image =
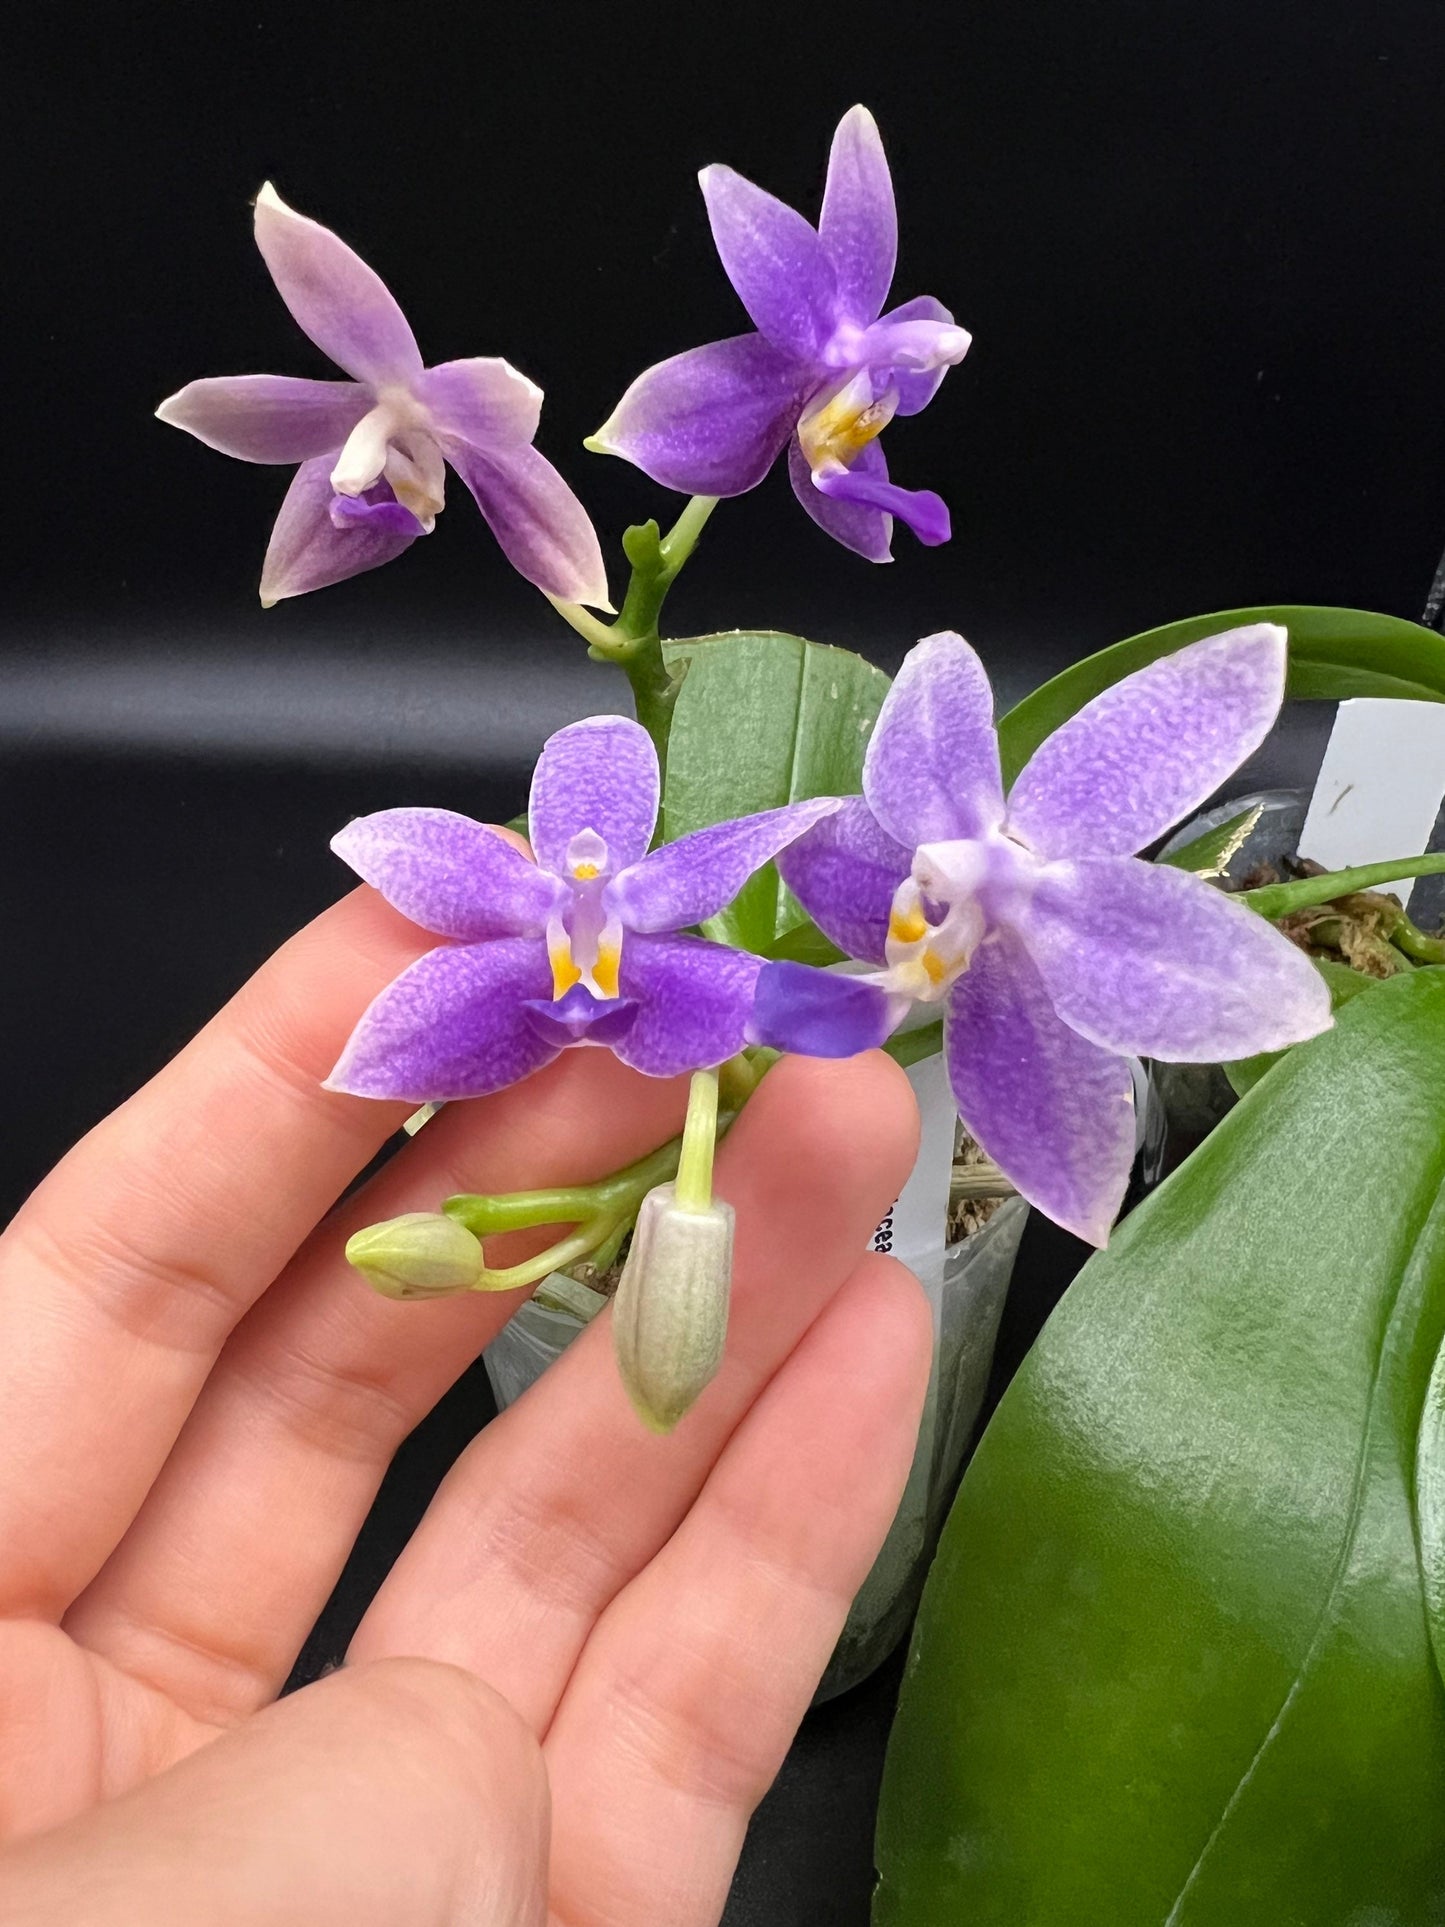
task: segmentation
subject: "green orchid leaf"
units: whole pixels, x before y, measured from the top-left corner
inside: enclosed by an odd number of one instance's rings
[[[1219,878],[1225,874],[1229,863],[1246,842],[1263,812],[1263,805],[1256,805],[1168,854],[1161,854],[1155,861],[1170,866],[1187,870],[1205,879]]]
[[[1109,686],[1151,662],[1204,637],[1253,622],[1274,621],[1287,627],[1290,639],[1289,695],[1301,699],[1336,699],[1366,696],[1445,700],[1445,639],[1435,631],[1402,619],[1372,612],[1314,606],[1274,606],[1243,609],[1190,618],[1132,637],[1076,663],[1027,696],[1000,720],[1000,745],[1006,782],[1012,782],[1039,744],[1073,714]]]
[[[1314,965],[1329,985],[1333,1010],[1338,1011],[1342,1005],[1380,981],[1365,975],[1345,964],[1317,957]],[[1222,1070],[1236,1094],[1242,1096],[1289,1053],[1287,1049],[1260,1054],[1253,1057],[1224,1064]]]
[[[1397,976],[1347,1004],[1332,1031],[1292,1052],[1085,1266],[1006,1394],[966,1476],[924,1597],[886,1769],[880,1821],[878,1927],[1309,1927],[1434,1922],[1445,1904],[1445,1698],[1429,1635],[1441,1625],[1439,1398],[1428,1406],[1429,1449],[1422,1476],[1433,1548],[1424,1578],[1416,1540],[1415,1447],[1445,1321],[1445,972],[1424,969]]]
[[[890,679],[855,653],[774,632],[738,632],[664,644],[668,670],[682,678],[671,722],[661,830],[666,841],[730,818],[822,795],[854,795],[860,791],[863,756]],[[778,954],[781,942],[798,961],[830,961],[837,957],[770,864],[754,876],[726,909],[703,926],[708,936],[764,954]]]

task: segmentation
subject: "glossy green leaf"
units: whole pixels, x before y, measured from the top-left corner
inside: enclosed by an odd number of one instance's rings
[[[1222,877],[1232,859],[1242,847],[1259,821],[1264,806],[1256,805],[1173,851],[1161,854],[1154,860],[1169,866],[1187,870],[1206,879]]]
[[[1289,694],[1295,698],[1332,699],[1367,696],[1445,700],[1445,638],[1436,632],[1400,618],[1364,611],[1304,605],[1246,608],[1190,618],[1132,637],[1071,666],[1018,703],[1000,722],[1000,744],[1006,781],[1011,782],[1041,742],[1102,690],[1158,658],[1212,634],[1253,622],[1272,621],[1286,625],[1290,636]]]
[[[738,632],[664,644],[668,667],[683,677],[673,712],[663,802],[662,832],[667,841],[722,820],[816,796],[858,794],[866,745],[889,684],[887,676],[854,653],[779,633]],[[807,917],[770,864],[752,878],[726,910],[703,926],[709,936],[768,955],[794,931],[792,953],[808,961],[829,960],[815,945]]]
[[[1316,957],[1315,965],[1330,987],[1332,1007],[1337,1012],[1342,1005],[1380,981],[1332,959]],[[1286,1049],[1266,1053],[1224,1064],[1222,1068],[1236,1095],[1242,1096],[1289,1053]]]
[[[1445,1918],[1445,1696],[1432,1654],[1414,1515],[1414,1446],[1445,1318],[1445,971],[1418,970],[1381,984],[1345,1007],[1333,1031],[1291,1053],[1084,1268],[1008,1391],[967,1474],[925,1595],[888,1760],[879,1833],[878,1927],[1416,1927]]]

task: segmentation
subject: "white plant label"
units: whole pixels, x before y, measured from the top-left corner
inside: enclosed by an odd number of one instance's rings
[[[875,1230],[870,1246],[874,1251],[892,1254],[916,1269],[941,1256],[945,1243],[948,1196],[952,1169],[956,1115],[942,1054],[936,1053],[911,1066],[907,1073],[920,1109],[922,1131],[917,1161],[897,1200]]]
[[[1333,870],[1412,855],[1427,848],[1445,795],[1445,705],[1430,702],[1369,698],[1341,702],[1301,837],[1301,854]],[[1408,904],[1413,879],[1386,886]]]

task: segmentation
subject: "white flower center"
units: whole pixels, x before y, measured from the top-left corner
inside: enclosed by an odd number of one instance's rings
[[[559,1000],[579,982],[597,1000],[616,999],[623,932],[619,918],[606,914],[601,897],[608,878],[609,853],[604,839],[592,829],[584,829],[571,839],[565,857],[566,879],[572,886],[572,901],[564,911],[548,920],[546,937],[553,976],[554,1001]]]
[[[893,388],[875,399],[869,369],[862,368],[839,384],[820,393],[809,404],[799,421],[798,433],[801,447],[813,474],[836,473],[850,467],[864,447],[881,433],[896,412],[898,393]]]
[[[352,430],[330,475],[331,487],[338,494],[357,498],[384,478],[396,497],[430,532],[444,504],[445,462],[429,430],[427,416],[404,387],[380,391],[376,404]]]

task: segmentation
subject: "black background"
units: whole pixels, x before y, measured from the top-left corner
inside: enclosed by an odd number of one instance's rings
[[[890,669],[919,634],[957,626],[983,650],[1006,701],[1089,649],[1173,617],[1264,601],[1324,601],[1418,614],[1445,534],[1445,288],[1445,15],[1437,1],[1051,0],[848,12],[816,5],[560,6],[250,4],[30,9],[6,21],[4,606],[0,619],[0,1003],[8,1108],[0,1204],[11,1209],[69,1141],[154,1069],[287,933],[347,887],[325,843],[351,814],[409,800],[507,816],[546,731],[624,694],[503,562],[458,486],[435,535],[385,570],[263,614],[254,589],[283,474],[229,462],[150,419],[160,398],[201,373],[329,372],[280,307],[250,240],[248,202],[263,179],[358,246],[402,299],[428,359],[501,352],[547,389],[541,443],[585,495],[610,557],[625,524],[680,505],[633,470],[579,448],[634,374],[654,359],[745,325],[711,249],[694,171],[723,159],[813,213],[834,121],[855,98],[875,108],[892,158],[903,220],[897,297],[937,293],[976,337],[929,413],[889,431],[895,478],[940,490],[954,510],[954,543],[926,552],[900,529],[893,566],[875,569],[835,547],[798,512],[782,474],[718,514],[669,611],[673,633],[762,624],[856,646]],[[897,1669],[812,1720],[753,1831],[728,1920],[768,1927],[866,1921],[870,1818]],[[473,1374],[409,1445],[303,1668],[332,1657],[433,1481],[489,1408]],[[1075,1260],[1066,1240],[1033,1226],[1004,1340],[1012,1361]],[[1264,756],[1265,777],[1307,778],[1330,719],[1306,709]]]

